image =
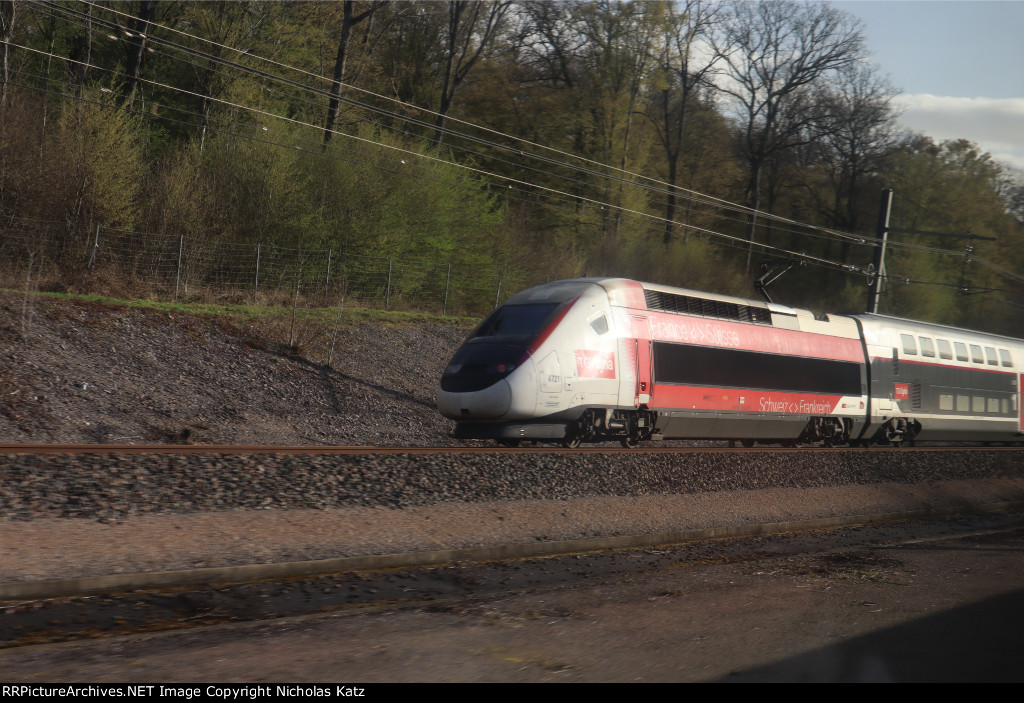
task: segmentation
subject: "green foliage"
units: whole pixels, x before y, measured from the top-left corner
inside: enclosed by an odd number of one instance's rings
[[[214,197],[209,186],[209,179],[200,177],[203,173],[203,156],[196,141],[183,144],[176,152],[167,155],[157,165],[152,178],[153,186],[147,205],[146,221],[150,227],[162,232],[170,232],[191,237],[203,236],[219,227],[218,211],[213,209]]]
[[[131,227],[138,224],[144,196],[145,164],[145,135],[138,117],[121,109],[115,104],[113,91],[88,91],[86,99],[40,100],[31,94],[12,93],[4,111],[0,139],[4,165],[0,169],[0,209],[9,216],[62,220],[89,230],[94,222],[119,227]],[[40,117],[48,117],[47,123],[41,123]]]
[[[656,229],[653,233],[630,241],[625,250],[622,263],[623,275],[659,283],[697,290],[712,290],[747,297],[751,294],[750,284],[744,282],[742,271],[705,237],[692,235],[680,236],[668,244],[661,244],[661,229]]]
[[[352,254],[435,260],[470,265],[489,263],[496,233],[502,220],[502,209],[471,176],[470,172],[440,161],[428,150],[385,135],[374,136],[368,128],[361,132],[359,141],[339,139],[332,143],[324,156],[307,152],[303,159],[303,190],[313,196],[312,206],[324,224],[321,245],[344,249]]]
[[[1024,241],[1024,227],[1008,213],[1000,192],[1004,170],[975,145],[965,140],[946,141],[938,144],[925,137],[916,137],[906,141],[894,158],[890,177],[895,193],[891,227],[995,238],[996,242],[896,233],[890,237],[895,243],[887,257],[887,271],[896,279],[885,300],[890,310],[898,314],[971,327],[987,323],[989,327],[1006,329],[1018,315],[996,314],[992,305],[984,306],[985,288],[996,288],[1003,294],[1012,290],[1013,281],[998,275],[996,269],[979,263],[1003,265],[1016,263],[1019,271],[1021,245]],[[978,320],[978,311],[988,307],[990,320]],[[921,282],[898,285],[900,279]],[[900,243],[916,248],[899,248]],[[942,252],[927,251],[938,247]]]
[[[67,215],[72,219],[101,222],[109,226],[128,228],[137,224],[142,193],[142,179],[146,171],[144,160],[144,139],[139,118],[115,105],[112,92],[98,94],[96,102],[69,100],[64,101],[51,146],[67,173],[71,174],[78,195]]]
[[[92,25],[38,3],[20,6],[12,42],[38,51],[12,50],[12,65],[25,87],[9,86],[0,121],[0,214],[61,220],[79,234],[98,224],[182,236],[210,245],[259,244],[278,250],[338,253],[339,272],[356,256],[388,267],[404,304],[442,299],[448,282],[467,292],[469,280],[486,281],[456,304],[478,310],[530,283],[582,274],[620,276],[748,296],[764,251],[754,248],[746,271],[745,214],[684,197],[687,190],[740,201],[755,180],[735,121],[725,116],[723,97],[694,74],[715,70],[691,50],[696,37],[721,36],[727,4],[605,1],[514,4],[478,61],[452,61],[466,69],[448,111],[449,126],[474,138],[445,136],[443,149],[432,141],[446,68],[449,3],[357,2],[348,7],[363,19],[352,26],[336,130],[326,149],[322,130],[345,7],[342,3],[157,2],[137,82],[127,74],[134,38],[103,26],[112,5],[55,5],[93,14]],[[1024,232],[1019,218],[1024,189],[974,144],[913,138],[894,144],[890,88],[861,63],[793,91],[760,164],[759,210],[870,236],[881,186],[897,191],[892,226],[997,237],[963,256],[963,242],[896,234],[888,258],[890,278],[882,309],[897,314],[1021,333],[1018,312],[999,301],[1024,302]],[[778,301],[823,311],[860,309],[864,295],[864,276],[806,265],[787,274],[776,286]],[[870,248],[832,237],[815,238],[760,217],[757,242],[860,267],[870,260]],[[784,1],[740,10],[790,10],[792,20],[806,11]],[[463,27],[457,46],[474,52],[482,38]],[[951,249],[953,254],[898,247],[898,243]],[[999,289],[989,294],[961,295],[964,287]],[[707,235],[706,229],[735,236],[739,242]],[[858,35],[844,31],[854,57]],[[155,44],[161,35],[187,50]],[[746,46],[751,64],[759,60],[757,46]],[[366,285],[387,285],[378,271]],[[138,2],[114,8],[138,13]]]
[[[302,185],[298,151],[294,147],[293,129],[271,121],[268,125],[257,124],[241,129],[239,137],[220,134],[206,140],[203,153],[203,174],[208,178],[212,197],[221,219],[217,236],[224,240],[257,243],[275,243],[281,246],[297,247],[303,244],[303,234],[297,226],[304,211],[303,202],[305,195]]]

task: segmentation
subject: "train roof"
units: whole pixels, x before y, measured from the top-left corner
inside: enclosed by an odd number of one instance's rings
[[[588,285],[598,285],[609,291],[621,291],[633,289],[638,285],[647,290],[690,296],[730,303],[751,306],[755,306],[785,314],[794,314],[799,310],[787,306],[720,294],[640,281],[618,277],[611,278],[601,277],[582,277],[555,281],[536,285],[522,291],[509,298],[506,303],[519,304],[542,298],[554,299],[566,295],[576,295]]]
[[[517,293],[506,300],[503,304],[516,305],[545,302],[564,302],[579,296],[587,287],[598,285],[607,280],[624,280],[622,279],[583,278],[575,278],[550,282],[533,286]]]
[[[540,284],[524,290],[506,300],[506,304],[524,304],[541,300],[558,301],[568,300],[580,294],[589,285],[599,285],[611,294],[635,291],[639,285],[642,290],[697,298],[719,302],[758,308],[781,314],[795,315],[799,312],[809,312],[781,305],[731,296],[621,278],[583,277]]]
[[[602,287],[614,298],[626,299],[633,293],[639,295],[642,289],[647,308],[660,309],[659,302],[665,300],[664,296],[722,303],[745,309],[744,316],[747,322],[760,315],[757,310],[771,312],[770,316],[764,315],[760,322],[780,326],[790,326],[784,319],[800,317],[806,327],[808,320],[828,321],[834,324],[843,321],[851,325],[858,319],[862,324],[889,325],[911,332],[938,335],[970,337],[1016,345],[1024,345],[1024,340],[1007,336],[887,315],[864,313],[818,315],[809,310],[756,300],[616,277],[584,277],[544,283],[527,289],[507,299],[506,304],[525,304],[542,301],[561,302],[570,300],[584,292],[587,287],[595,285]]]
[[[955,336],[972,337],[1017,345],[1024,345],[1024,339],[969,329],[893,316],[874,313],[859,313],[848,316],[862,321],[888,325],[909,332],[926,332],[930,334],[942,336]]]

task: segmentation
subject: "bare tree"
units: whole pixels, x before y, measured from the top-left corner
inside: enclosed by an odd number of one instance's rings
[[[442,142],[445,123],[457,89],[497,34],[503,19],[511,5],[511,1],[494,1],[448,0],[448,22],[445,36],[446,50],[442,87],[435,127],[434,141],[438,144]]]
[[[840,229],[856,232],[862,225],[862,210],[859,206],[866,179],[881,170],[884,160],[896,147],[898,140],[896,121],[898,114],[891,103],[898,91],[869,64],[858,64],[838,73],[835,81],[820,90],[817,99],[825,108],[824,119],[815,126],[816,135],[813,162],[827,177],[827,186],[822,193],[815,192],[813,186],[808,187],[820,211],[825,214],[830,225]],[[877,191],[872,188],[871,197],[873,207]],[[874,215],[874,207],[867,210]]]
[[[746,268],[750,269],[757,212],[761,206],[761,181],[766,165],[781,152],[806,142],[814,132],[809,127],[819,121],[824,106],[813,98],[812,88],[836,72],[854,64],[863,58],[864,46],[859,22],[849,14],[822,3],[804,3],[791,0],[765,0],[756,3],[733,0],[729,5],[727,17],[714,41],[723,67],[724,79],[718,82],[718,89],[733,103],[740,126],[740,147],[749,167],[746,195],[749,208],[747,236],[749,241]]]
[[[330,142],[337,119],[340,102],[340,95],[342,83],[345,77],[346,65],[349,53],[349,45],[353,27],[364,20],[370,19],[378,8],[385,4],[386,0],[373,0],[360,12],[355,12],[355,0],[345,0],[343,4],[343,13],[341,33],[339,40],[332,81],[328,109],[324,127],[323,142],[325,148]]]
[[[532,0],[519,3],[517,14],[519,25],[514,42],[521,63],[532,71],[533,80],[556,86],[575,87],[574,68],[579,54],[586,43],[585,37],[575,30],[574,6],[569,3],[556,3]]]
[[[278,10],[278,4],[249,1],[234,3],[192,3],[184,5],[187,13],[183,20],[195,28],[195,33],[213,42],[211,47],[204,49],[211,59],[192,61],[192,69],[195,73],[195,89],[199,102],[197,129],[201,149],[204,144],[215,99],[226,87],[230,79],[229,74],[218,69],[218,62],[230,46],[238,46],[256,42],[264,26],[270,23],[273,13]]]
[[[131,20],[131,29],[125,32],[127,36],[127,41],[125,45],[126,61],[126,79],[122,89],[122,101],[127,104],[133,101],[135,92],[141,76],[143,63],[145,56],[145,43],[150,21],[153,17],[154,7],[152,0],[141,0],[137,15]]]
[[[2,87],[0,87],[0,108],[6,107],[7,98],[7,86],[9,78],[9,44],[12,38],[18,3],[14,0],[7,2],[0,3],[0,36],[3,42],[0,52],[0,80],[2,80]]]
[[[701,90],[708,85],[718,57],[714,52],[702,52],[718,17],[721,5],[702,0],[685,0],[669,6],[658,61],[661,74],[659,87],[656,92],[657,115],[652,120],[665,156],[668,188],[663,239],[665,244],[670,243],[674,232],[680,162],[684,150],[691,109]]]
[[[83,34],[75,40],[69,55],[75,62],[72,66],[72,72],[77,83],[80,97],[85,85],[91,65],[93,49],[93,5],[89,4],[85,9],[85,24]]]

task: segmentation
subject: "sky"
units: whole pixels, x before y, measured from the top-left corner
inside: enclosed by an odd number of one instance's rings
[[[964,138],[976,143],[995,158],[1024,172],[1024,0],[843,0],[829,3],[863,20],[866,42],[873,62],[902,93],[896,103],[904,112],[899,121],[907,128],[940,140]]]

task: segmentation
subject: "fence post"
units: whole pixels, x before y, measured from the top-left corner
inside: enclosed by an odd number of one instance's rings
[[[300,289],[302,265],[301,258],[298,265],[295,283],[295,290],[291,314],[291,318],[289,332],[289,338],[288,347],[294,349],[294,327],[297,305]]]
[[[182,260],[184,235],[182,234],[179,241],[179,253],[177,267],[174,299],[177,300],[179,292]]]
[[[328,299],[329,301],[329,291],[332,257],[333,249],[329,249],[328,259],[327,264],[326,279],[325,288],[325,306]]]
[[[442,316],[446,316],[450,282],[451,276],[451,271],[452,265],[449,263],[447,272],[446,285],[444,296],[444,300],[443,307]]]
[[[496,308],[499,304],[501,291],[501,271],[499,271],[498,278],[496,297],[495,303],[494,307]]]
[[[99,245],[98,243],[101,224],[97,224],[96,229],[94,244],[87,267],[86,276],[91,271],[94,265]]]
[[[393,261],[393,257],[389,258],[389,263],[387,283],[386,294],[385,309],[389,311],[390,298],[390,294],[392,277]]]
[[[94,265],[96,258],[99,245],[99,234],[101,225],[97,223],[94,243],[86,269],[81,280],[80,287],[84,290],[85,285]]]
[[[255,272],[255,285],[254,294],[258,293],[259,277],[259,270],[261,251],[261,245],[259,242],[257,245],[257,252]],[[254,299],[255,302],[255,296]]]

